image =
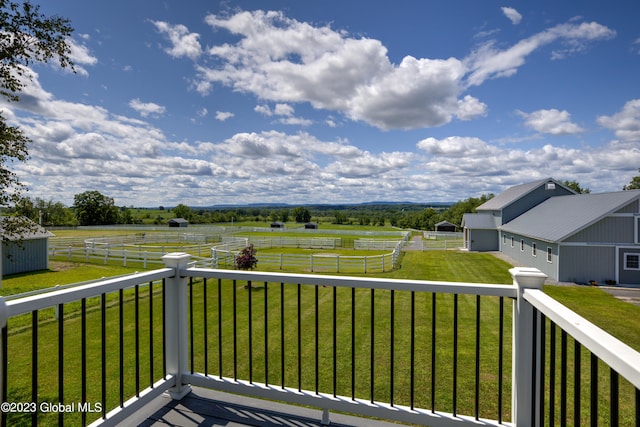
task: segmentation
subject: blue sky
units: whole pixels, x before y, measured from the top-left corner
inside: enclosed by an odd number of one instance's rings
[[[2,103],[0,107],[11,123],[21,126],[33,141],[28,162],[14,167],[29,188],[28,196],[72,204],[74,195],[92,189],[114,198],[117,205],[149,206],[184,204],[195,206],[236,203],[353,203],[373,201],[454,201],[502,191],[506,187],[550,176],[560,180],[575,180],[593,192],[618,191],[638,173],[640,158],[640,3],[624,1],[537,2],[471,1],[268,1],[128,1],[92,2],[69,0],[42,4],[41,12],[68,17],[75,30],[71,42],[76,74],[48,65],[32,66],[32,78],[19,103]]]

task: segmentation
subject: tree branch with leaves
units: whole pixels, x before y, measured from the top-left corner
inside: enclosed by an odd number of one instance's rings
[[[74,70],[73,64],[70,58],[71,48],[68,40],[73,31],[67,19],[56,16],[48,17],[40,13],[38,5],[34,5],[28,1],[14,1],[0,0],[0,95],[10,102],[17,102],[20,98],[20,94],[31,79],[29,66],[35,63],[45,63],[55,60],[62,67]],[[27,188],[12,169],[12,165],[17,162],[24,162],[29,158],[27,145],[32,141],[19,128],[9,124],[0,109],[0,208],[15,205],[22,197]],[[29,221],[18,218],[2,226],[2,240],[6,240],[29,231],[34,226]],[[7,224],[11,224],[9,229]]]

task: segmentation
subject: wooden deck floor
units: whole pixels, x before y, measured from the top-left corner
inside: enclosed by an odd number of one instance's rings
[[[189,427],[202,426],[213,427],[217,426],[232,427],[258,426],[269,427],[321,427],[322,411],[261,400],[195,387],[192,392],[180,401],[175,401],[167,396],[162,396],[156,399],[132,418],[128,420],[127,424],[142,427],[163,427],[170,426]],[[367,419],[339,414],[330,413],[330,425],[342,427],[397,427],[398,424]]]

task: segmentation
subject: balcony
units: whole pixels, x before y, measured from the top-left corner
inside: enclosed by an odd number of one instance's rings
[[[214,425],[215,418],[252,425],[252,420],[291,419],[291,423],[370,425],[370,418],[438,427],[465,426],[640,425],[640,354],[541,292],[545,276],[535,269],[512,268],[513,284],[473,284],[222,270],[192,267],[188,254],[167,254],[164,268],[76,287],[0,302],[0,324],[2,328],[2,425],[149,425],[151,419],[191,414],[193,425]]]

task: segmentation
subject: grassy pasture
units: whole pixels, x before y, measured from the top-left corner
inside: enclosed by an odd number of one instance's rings
[[[253,380],[279,382],[281,377],[279,354],[280,336],[280,284],[260,284],[250,292],[231,282],[208,281],[207,286],[208,315],[206,323],[210,337],[206,344],[209,357],[206,363],[209,373],[216,373],[221,361],[223,375],[233,376],[234,357],[239,377],[248,377],[248,324],[252,325]],[[410,386],[408,371],[410,360],[408,325],[411,301],[410,294],[396,293],[393,311],[397,327],[393,346],[389,344],[388,331],[391,309],[389,291],[376,291],[374,298],[375,314],[375,358],[374,399],[388,402],[391,371],[391,347],[395,348],[393,374],[397,389],[393,399],[396,404],[408,404]],[[486,283],[511,283],[508,264],[490,255],[450,251],[404,252],[400,270],[376,274],[381,277]],[[286,350],[284,383],[297,388],[299,374],[302,387],[313,390],[316,386],[312,368],[315,361],[314,326],[315,288],[302,286],[299,295],[303,306],[300,328],[297,322],[298,288],[289,284],[284,289]],[[580,314],[640,351],[640,308],[614,299],[598,288],[545,286],[545,291]],[[481,416],[496,418],[496,342],[498,299],[482,298],[481,366]],[[451,343],[453,335],[453,297],[439,294],[436,299],[437,350],[436,408],[451,411]],[[31,401],[30,351],[32,334],[25,327],[33,321],[29,315],[10,321],[9,351],[9,375],[17,382],[10,384],[8,401]],[[466,349],[459,356],[458,413],[473,413],[470,395],[474,388],[473,350],[476,297],[459,296],[459,346]],[[431,295],[418,293],[415,300],[416,313],[415,406],[430,407]],[[134,269],[68,264],[54,271],[5,279],[1,290],[28,290],[43,284],[57,284],[126,273]],[[39,401],[57,401],[57,340],[43,338],[57,336],[57,326],[52,308],[39,313],[39,371],[49,373],[39,376]],[[369,324],[371,300],[369,291],[355,292],[356,328],[355,332],[356,396],[367,398],[371,386],[369,370],[371,331]],[[65,401],[80,401],[80,336],[79,303],[65,306]],[[99,298],[87,301],[87,402],[100,401]],[[333,378],[330,329],[332,321],[327,304],[332,304],[332,289],[320,288],[318,294],[322,305],[319,309],[320,323],[318,332],[322,345],[319,350],[319,389],[331,392]],[[108,407],[118,404],[119,375],[117,294],[107,298],[106,327],[108,338],[107,371]],[[124,310],[125,399],[135,392],[135,341],[133,291],[126,291]],[[337,369],[351,369],[351,291],[339,289]],[[204,371],[204,282],[196,281],[193,286],[194,316],[194,369]],[[157,334],[162,326],[159,290],[155,290],[151,317],[148,291],[142,288],[138,315],[144,320],[138,332],[142,335],[141,360],[148,360],[148,325],[152,323]],[[607,424],[609,371],[599,363],[599,386],[601,393],[600,424]],[[621,425],[630,425],[633,409],[633,391],[621,380]],[[162,376],[160,336],[154,338],[154,377]],[[344,395],[351,394],[351,377],[340,374],[336,379],[336,393]],[[589,422],[588,394],[583,391],[581,398],[581,425]],[[506,342],[510,342],[511,311],[509,301],[504,301]],[[583,350],[580,357],[583,382],[588,383],[589,359]],[[265,352],[264,311],[266,297],[269,322],[268,348]],[[239,340],[236,352],[230,351],[234,321],[237,321]],[[569,339],[567,372],[573,372],[574,361],[573,342]],[[39,414],[40,425],[56,424],[56,414]],[[148,363],[142,363],[139,375],[142,384],[147,384],[150,373]],[[301,371],[295,355],[298,333],[302,336]],[[28,418],[12,416],[8,425],[29,425]],[[222,305],[222,336],[218,337],[217,306]],[[64,421],[71,426],[79,421],[79,414],[67,414]],[[222,359],[218,359],[218,339],[226,343]],[[510,401],[507,396],[502,417],[509,419]],[[573,399],[573,377],[569,374],[568,399]],[[250,323],[247,315],[249,296],[254,310]],[[505,390],[509,390],[510,372],[504,371]],[[231,309],[234,293],[237,299],[236,319]],[[510,361],[510,348],[507,344],[504,357]],[[561,338],[559,332],[555,342],[559,353]],[[219,285],[223,299],[216,300]],[[560,410],[556,410],[556,421],[559,425]],[[547,350],[552,341],[547,334]],[[547,408],[551,400],[547,393]]]

